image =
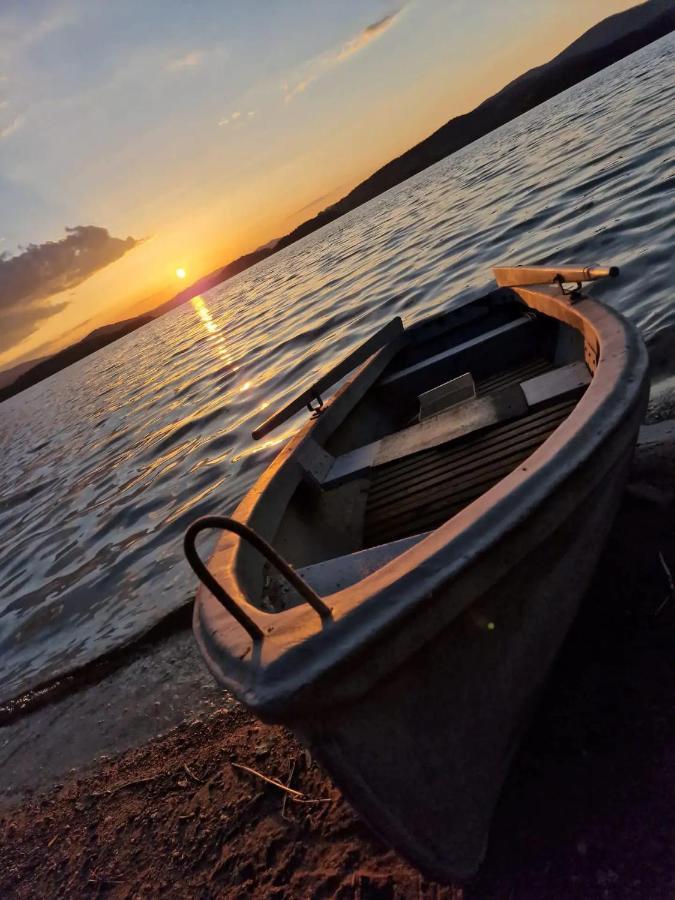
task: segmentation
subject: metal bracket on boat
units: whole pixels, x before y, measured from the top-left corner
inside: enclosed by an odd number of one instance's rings
[[[317,416],[324,405],[320,395],[333,386],[356,368],[364,364],[374,353],[400,339],[405,331],[400,317],[396,317],[321,377],[313,386],[296,397],[283,408],[272,415],[252,432],[253,439],[258,440],[269,433],[305,407],[308,407],[313,416]],[[312,406],[313,399],[319,403],[317,407]]]
[[[566,283],[567,283],[561,274],[558,274],[552,279],[560,288],[563,295],[570,298],[570,300],[576,299],[579,295],[582,289],[582,281],[573,282],[571,287],[565,287]]]
[[[323,412],[323,408],[324,404],[322,399],[319,393],[313,390],[312,396],[307,404],[307,409],[311,414],[311,418],[317,418]],[[316,406],[312,406],[312,400],[315,400],[317,404]]]
[[[259,626],[238,606],[236,602],[224,589],[208,569],[196,550],[196,538],[200,532],[209,529],[217,529],[230,531],[247,541],[265,557],[324,621],[332,618],[332,611],[313,590],[277,552],[259,535],[249,527],[229,517],[217,516],[206,516],[195,521],[188,528],[184,537],[184,552],[191,567],[200,580],[249,634],[253,640],[262,639],[263,633]]]

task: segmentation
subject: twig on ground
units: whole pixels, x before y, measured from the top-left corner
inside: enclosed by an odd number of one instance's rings
[[[109,796],[123,789],[137,785],[151,782],[163,777],[169,773],[162,772],[151,776],[142,777],[118,784],[111,788],[100,791],[92,792],[90,796],[95,797]]]
[[[198,784],[202,784],[204,783],[203,779],[198,778],[190,769],[186,763],[183,767],[185,772],[191,780]]]
[[[296,767],[297,761],[297,756],[293,759],[288,779],[286,785],[289,789],[291,786]],[[288,798],[288,794],[285,793],[283,798],[281,814],[286,821],[286,806]]]
[[[276,787],[292,796],[299,798],[304,798],[304,795],[300,792],[287,786],[275,779],[271,778],[248,766],[234,762],[230,762],[231,766],[249,773]]]
[[[667,604],[675,595],[675,582],[672,573],[665,560],[662,552],[658,551],[658,556],[667,578],[670,591],[668,595],[663,600],[653,615],[657,617]]]
[[[670,569],[665,561],[663,554],[660,550],[658,554],[662,566],[666,574],[668,580],[669,586],[671,593],[675,593],[675,583]]]
[[[316,799],[308,798],[301,792],[286,786],[283,783],[269,777],[248,766],[231,761],[230,765],[235,768],[242,770],[259,778],[269,784],[287,793],[294,802],[309,804],[326,803],[332,802],[332,798],[322,798]]]

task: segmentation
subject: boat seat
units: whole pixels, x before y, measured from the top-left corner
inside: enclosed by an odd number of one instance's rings
[[[585,363],[581,361],[559,367],[521,382],[512,384],[486,395],[465,401],[409,427],[335,458],[320,481],[323,488],[332,487],[352,478],[363,475],[373,468],[455,440],[496,424],[520,417],[541,404],[580,394],[589,383],[592,377]]]
[[[380,568],[425,538],[429,532],[423,533],[404,538],[310,565],[297,570],[298,574],[308,583],[319,596],[323,597],[348,587]],[[267,602],[276,611],[289,608],[304,602],[286,581],[275,575],[271,579],[267,592]]]
[[[501,352],[517,359],[520,350],[529,346],[532,340],[532,331],[537,323],[528,316],[521,316],[516,319],[506,323],[397,371],[383,378],[380,384],[382,388],[410,391],[419,394],[429,382],[430,378],[440,375],[439,380],[447,381],[449,375],[460,374],[470,368],[471,361],[475,361],[478,347],[481,355],[493,357]],[[508,365],[512,360],[505,357],[504,364]]]
[[[418,420],[422,421],[465,401],[477,397],[476,385],[471,373],[466,373],[435,387],[419,395],[419,409]]]

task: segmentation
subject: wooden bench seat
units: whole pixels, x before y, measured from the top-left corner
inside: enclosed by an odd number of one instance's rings
[[[404,538],[310,565],[297,570],[298,574],[322,597],[343,589],[356,583],[421,541],[429,532],[425,532],[414,536]],[[301,603],[301,599],[291,586],[276,575],[272,584],[268,590],[268,600],[275,609],[286,609]]]
[[[514,362],[533,342],[532,333],[537,323],[526,315],[517,318],[454,346],[425,358],[419,362],[405,367],[384,378],[379,385],[388,390],[394,389],[418,394],[427,389],[430,377],[437,385],[454,376],[475,369],[470,363],[476,361],[476,354],[489,355],[493,358],[502,351],[505,355],[504,366]]]
[[[362,475],[371,469],[477,432],[493,425],[523,416],[530,410],[554,399],[562,399],[581,393],[590,382],[592,376],[583,362],[577,362],[550,371],[516,384],[510,385],[491,394],[468,400],[412,426],[335,458],[321,482],[323,488],[335,486],[349,479]]]

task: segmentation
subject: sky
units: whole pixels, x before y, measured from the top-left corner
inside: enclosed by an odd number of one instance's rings
[[[285,233],[343,195],[375,169],[431,133],[452,116],[468,111],[523,71],[548,60],[598,20],[635,4],[629,0],[301,0],[0,0],[0,369],[60,348],[101,325],[151,309],[200,276]]]

